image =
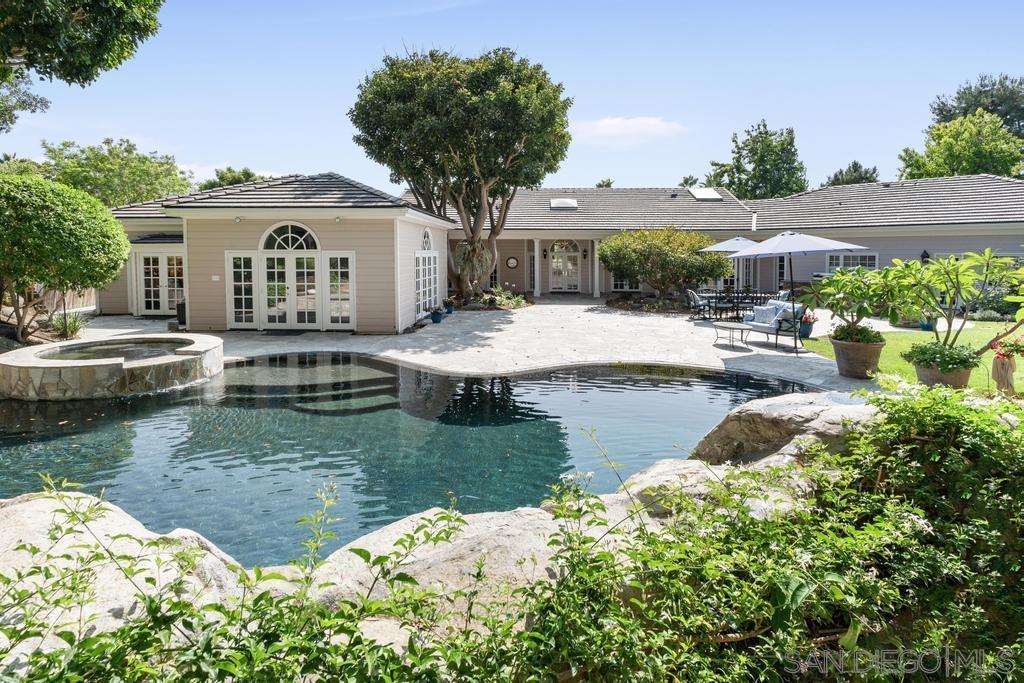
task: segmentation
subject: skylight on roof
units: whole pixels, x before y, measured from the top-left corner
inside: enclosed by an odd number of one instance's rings
[[[578,204],[576,199],[562,197],[564,198],[554,198],[550,200],[550,209],[578,209]]]
[[[698,201],[722,201],[722,197],[714,188],[700,187],[690,187],[686,190]]]

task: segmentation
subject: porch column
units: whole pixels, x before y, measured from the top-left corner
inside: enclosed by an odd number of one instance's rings
[[[593,279],[592,288],[594,298],[599,298],[601,294],[600,275],[601,277],[600,264],[597,254],[600,241],[595,239],[593,242],[592,256],[593,262]]]
[[[535,298],[541,296],[541,274],[542,270],[541,265],[541,241],[538,237],[533,239],[534,249],[534,277],[535,281],[534,294]]]

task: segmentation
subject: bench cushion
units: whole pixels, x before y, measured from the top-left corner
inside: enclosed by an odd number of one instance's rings
[[[760,324],[771,324],[776,318],[778,314],[778,310],[775,306],[768,305],[764,306],[754,306],[753,311],[752,322]]]

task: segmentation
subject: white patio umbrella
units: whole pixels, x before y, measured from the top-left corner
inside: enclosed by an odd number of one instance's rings
[[[798,322],[795,317],[795,291],[792,256],[826,252],[844,252],[867,249],[865,247],[853,244],[795,232],[787,231],[747,248],[730,254],[729,258],[733,259],[753,257],[788,257],[790,281],[790,297],[792,308],[794,344],[794,352],[799,353]]]
[[[702,252],[716,252],[731,253],[746,249],[759,243],[743,237],[736,237],[731,239],[711,245],[700,250]]]

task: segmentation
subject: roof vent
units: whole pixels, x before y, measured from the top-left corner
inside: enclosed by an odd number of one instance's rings
[[[554,198],[550,200],[550,209],[567,209],[574,210],[578,208],[577,200],[572,198],[562,197],[564,198]]]
[[[674,199],[678,197],[678,192],[674,191],[673,190],[670,194],[670,197]]]
[[[700,187],[690,187],[686,190],[698,201],[722,201],[722,197],[714,188]]]

